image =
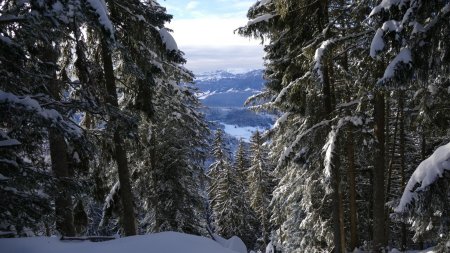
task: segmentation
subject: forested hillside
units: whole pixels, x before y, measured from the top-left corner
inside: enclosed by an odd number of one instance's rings
[[[191,81],[193,74],[181,66],[185,61],[174,40],[163,25],[172,18],[156,1],[107,1],[98,0],[80,1],[69,0],[65,1],[1,1],[1,80],[0,85],[1,129],[1,230],[22,236],[34,234],[62,234],[68,236],[79,234],[112,234],[122,228],[121,234],[129,235],[170,230],[196,234],[206,234],[202,187],[204,179],[202,161],[206,151],[205,137],[208,133],[203,117],[197,110],[199,103],[190,88],[178,84]]]
[[[437,148],[449,142],[450,74],[450,1],[383,0],[379,1],[315,1],[261,0],[248,10],[249,23],[238,30],[241,35],[260,38],[267,43],[265,76],[268,82],[264,92],[247,101],[256,110],[277,110],[285,113],[265,136],[271,143],[271,160],[275,162],[274,175],[277,181],[270,205],[274,243],[288,252],[309,252],[326,251],[343,252],[359,247],[376,252],[387,245],[401,249],[421,248],[449,240],[449,216],[448,163],[448,156],[443,156],[426,166],[431,175],[425,187],[424,177],[418,177],[407,190],[414,190],[417,183],[424,185],[397,214],[391,208],[396,207],[408,180],[415,168]],[[258,104],[259,98],[269,99],[268,103]]]
[[[262,40],[265,49],[264,90],[246,99],[246,106],[257,112],[279,115],[270,130],[253,134],[249,144],[241,141],[234,155],[226,145],[223,130],[209,130],[193,82],[194,74],[185,67],[186,60],[166,25],[173,19],[163,6],[165,2],[153,0],[0,0],[0,237],[60,236],[74,240],[106,236],[122,237],[171,231],[210,237],[229,251],[244,253],[234,243],[256,252],[388,252],[394,248],[404,251],[432,248],[436,253],[450,249],[450,0],[316,0],[258,0],[248,10],[248,23],[235,31],[238,35]],[[171,238],[178,238],[195,251],[196,242],[218,250],[212,241],[166,232],[163,239],[176,250],[182,248]],[[19,252],[21,239],[0,239],[10,248]],[[120,239],[108,245],[132,245],[132,240]],[[147,245],[145,237],[139,237],[139,245]],[[204,161],[211,156],[215,158],[211,164]],[[147,237],[157,241],[158,235]],[[62,245],[52,239],[52,245]]]

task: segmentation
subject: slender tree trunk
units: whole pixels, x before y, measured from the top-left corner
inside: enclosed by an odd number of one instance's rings
[[[332,215],[334,223],[334,236],[335,252],[346,252],[345,243],[345,235],[344,218],[343,211],[342,194],[342,190],[340,186],[340,169],[339,171],[340,164],[339,153],[335,152],[333,156],[333,160],[331,168],[331,184],[333,191],[333,215]],[[328,56],[323,70],[324,74],[324,81],[322,90],[323,94],[324,105],[326,117],[329,118],[333,110],[333,104],[332,100],[333,96],[331,86],[332,79],[330,75],[333,72],[331,63],[330,56]],[[337,146],[339,144],[334,144]]]
[[[399,92],[399,102],[400,122],[399,135],[400,139],[399,148],[400,155],[401,177],[401,192],[403,192],[406,184],[405,180],[405,134],[404,123],[405,125],[404,118],[404,105],[403,92]],[[406,225],[404,221],[402,221],[401,224],[401,247],[400,247],[402,251],[406,250],[407,244],[407,240],[406,235],[407,237]]]
[[[56,228],[63,236],[75,236],[75,232],[73,216],[72,203],[70,192],[67,188],[67,184],[66,180],[69,179],[69,174],[67,156],[67,148],[64,136],[53,129],[49,129],[49,136],[50,152],[52,163],[52,170],[57,180],[56,184],[57,190],[57,195],[55,201]]]
[[[59,132],[53,128],[48,128],[49,138],[50,153],[52,164],[52,171],[56,178],[56,188],[57,192],[55,202],[56,230],[65,236],[75,236],[75,230],[74,226],[72,201],[70,191],[67,186],[67,181],[70,177],[67,155],[67,147],[64,136]],[[53,99],[58,100],[60,99],[60,89],[57,82],[56,69],[53,65],[56,65],[57,58],[56,49],[49,45],[44,48],[44,58],[47,62],[53,64],[48,66],[48,75],[52,77],[49,83],[48,88]]]
[[[386,131],[386,139],[385,144],[388,148],[390,144],[391,151],[388,155],[390,149],[386,148],[386,153],[385,153],[389,160],[387,168],[387,184],[385,192],[385,204],[390,200],[389,195],[391,191],[392,179],[393,165],[395,161],[395,157],[397,146],[397,140],[399,120],[399,108],[397,108],[396,118],[394,124],[394,132],[392,136],[392,140],[391,143],[388,139],[391,135],[389,134],[390,122],[390,118],[389,114],[390,110],[389,101],[386,104],[386,125],[385,123]],[[390,237],[390,225],[389,212],[389,208],[385,207],[385,218],[386,222],[385,227],[385,237],[388,238]]]
[[[151,134],[151,138],[150,143],[151,141],[150,161],[152,173],[153,189],[153,196],[152,200],[154,208],[155,222],[155,226],[153,232],[160,232],[160,227],[162,223],[160,216],[158,215],[160,211],[158,209],[158,201],[157,197],[158,193],[158,182],[159,180],[158,175],[159,177],[158,172],[156,168],[157,161],[156,152],[156,130],[157,129],[153,128]]]
[[[123,229],[126,236],[136,235],[136,224],[134,211],[133,196],[130,181],[130,174],[128,168],[127,154],[123,147],[124,143],[119,129],[115,129],[113,138],[115,151],[115,158],[117,163],[120,186],[120,195],[122,206],[122,216],[121,220]],[[107,93],[106,96],[106,101],[112,106],[118,108],[118,104],[113,66],[111,52],[105,37],[102,41],[102,53],[106,86]],[[117,120],[115,117],[111,117],[111,121]]]
[[[374,116],[375,122],[374,131],[377,141],[377,145],[375,157],[373,189],[373,251],[378,252],[386,245],[385,228],[385,128],[385,98],[383,93],[377,90],[375,97],[375,105]]]
[[[340,169],[339,171],[340,164],[339,153],[335,152],[333,156],[333,160],[331,168],[331,180],[332,180],[331,184],[333,191],[333,208],[334,234],[335,252],[346,252],[345,243],[345,232],[343,211],[342,194],[342,190],[340,186]],[[325,113],[328,118],[333,111],[332,94],[331,83],[331,79],[330,75],[332,72],[331,60],[327,57],[325,66],[324,67],[324,81],[323,88]],[[334,144],[337,146],[339,144]]]
[[[340,169],[339,171],[340,163],[339,155],[337,152],[333,155],[333,159],[331,169],[331,186],[333,190],[333,210],[332,212],[334,232],[334,252],[346,252],[344,219],[343,210],[342,191],[340,185]],[[334,90],[335,88],[332,84],[332,78],[333,70],[331,53],[324,59],[325,63],[323,69],[323,85],[322,89],[324,108],[325,117],[329,118],[334,110],[333,106]],[[329,3],[328,0],[319,0],[319,9],[318,14],[319,26],[322,30],[328,25],[329,19],[328,7]]]
[[[356,191],[356,175],[355,154],[353,136],[353,129],[354,128],[350,127],[348,135],[347,145],[348,163],[349,163],[348,168],[349,195],[350,220],[350,250],[354,250],[355,248],[359,246],[358,240],[357,219]]]
[[[422,126],[421,133],[421,161],[425,160],[427,158],[426,155],[426,133],[424,128]],[[424,242],[422,236],[420,236],[418,242],[419,240],[419,248],[420,250],[424,250],[425,248]]]
[[[398,109],[397,111],[396,118],[394,128],[394,133],[392,139],[392,147],[391,153],[389,157],[388,171],[388,175],[386,191],[385,192],[386,200],[389,201],[389,193],[391,192],[392,172],[395,154],[397,146],[396,142],[397,138],[398,127],[399,123],[399,117],[400,113]]]

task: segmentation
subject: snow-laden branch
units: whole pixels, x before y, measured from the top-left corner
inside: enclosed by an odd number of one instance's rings
[[[316,49],[314,57],[314,65],[313,70],[317,73],[321,84],[323,84],[324,80],[323,72],[322,67],[323,55],[324,57],[325,53],[329,46],[331,46],[334,42],[334,40],[325,40],[327,41],[323,41],[318,49]]]
[[[283,165],[286,160],[294,151],[294,150],[298,145],[303,138],[312,132],[316,129],[327,125],[331,122],[335,120],[337,118],[334,118],[330,120],[325,120],[318,123],[314,125],[308,129],[304,131],[299,135],[296,138],[294,142],[292,142],[290,146],[286,148],[285,149],[280,156],[275,170],[277,170]],[[306,120],[300,128],[302,128],[307,122]]]
[[[395,20],[391,20],[384,22],[381,28],[379,28],[375,34],[375,35],[372,40],[370,50],[370,55],[373,59],[374,58],[376,57],[377,53],[383,50],[385,46],[385,43],[383,38],[386,33],[395,31],[396,32],[402,32],[400,31],[404,28],[403,27],[401,23]]]
[[[267,13],[262,15],[261,15],[253,19],[248,21],[246,26],[248,27],[249,26],[262,22],[267,22],[276,15],[268,13]]]
[[[267,6],[271,4],[272,2],[272,0],[262,0],[258,3],[258,7]]]
[[[21,145],[21,144],[18,140],[14,139],[11,139],[6,133],[1,130],[0,131],[0,138],[4,140],[0,140],[0,149],[1,147],[5,147],[12,146]]]
[[[398,6],[399,8],[407,4],[405,3],[410,1],[408,0],[382,0],[380,4],[373,8],[370,14],[369,13],[369,17],[373,17],[372,16],[377,14],[383,10],[384,11],[388,10],[392,7],[394,6]]]
[[[322,66],[323,58],[326,54],[328,50],[334,46],[340,43],[363,36],[364,36],[375,31],[371,29],[360,32],[341,37],[329,39],[322,42],[320,46],[316,49],[313,61],[313,71],[318,75],[320,83],[323,84],[324,80]],[[304,47],[308,49],[309,46]]]
[[[342,127],[346,125],[347,123],[351,123],[355,126],[359,126],[363,124],[361,117],[357,116],[349,116],[342,118],[339,120],[337,125],[332,127],[332,129],[329,134],[326,143],[322,149],[325,154],[324,163],[324,172],[325,176],[327,179],[331,177],[331,169],[333,156],[335,149],[337,138]]]
[[[21,144],[18,140],[14,139],[8,139],[6,140],[0,140],[0,148],[3,147],[14,146],[21,145]]]
[[[402,66],[407,65],[405,66],[410,66],[412,62],[412,58],[411,51],[409,48],[403,48],[397,55],[389,64],[385,70],[384,74],[382,78],[378,80],[378,83],[381,83],[390,79],[394,78],[395,76],[396,71]]]
[[[110,191],[108,195],[106,196],[102,211],[102,216],[101,220],[99,224],[99,227],[103,227],[105,224],[107,217],[107,212],[110,207],[112,207],[112,205],[114,201],[114,197],[118,194],[119,194],[120,187],[120,183],[118,180],[113,186]]]
[[[114,40],[114,27],[109,17],[107,9],[106,4],[103,0],[87,0],[87,1],[91,7],[92,7],[99,17],[98,18],[100,24],[107,32],[108,30],[111,39]]]
[[[14,108],[32,113],[38,118],[43,120],[48,121],[55,125],[59,126],[61,128],[69,134],[78,137],[80,137],[82,133],[81,128],[73,122],[67,122],[59,112],[53,109],[48,109],[42,108],[38,101],[29,97],[30,96],[20,97],[15,95],[11,93],[5,92],[0,90],[0,104],[10,108]]]
[[[287,112],[282,115],[282,116],[278,118],[273,126],[273,129],[277,129],[278,128],[283,124],[286,122],[290,115],[292,115],[292,113],[291,112]]]
[[[395,212],[400,213],[407,211],[407,206],[411,204],[417,197],[420,192],[426,190],[426,188],[435,183],[438,179],[442,177],[445,170],[450,170],[450,143],[439,147],[434,152],[430,157],[423,161],[419,165],[412,175],[407,184],[404,191],[399,204],[394,210]],[[418,183],[420,186],[416,188],[415,187]]]
[[[298,78],[295,80],[291,82],[285,87],[280,91],[274,102],[276,104],[281,103],[283,98],[287,95],[287,92],[291,89],[300,81],[305,79],[311,75],[311,74],[308,70],[302,77]]]
[[[176,42],[172,35],[170,34],[166,28],[161,28],[159,31],[160,36],[163,43],[168,51],[172,51],[173,50],[178,51],[178,47]]]

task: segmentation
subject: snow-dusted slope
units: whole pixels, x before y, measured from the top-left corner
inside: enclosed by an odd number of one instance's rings
[[[221,128],[231,137],[237,139],[243,138],[245,141],[249,141],[251,134],[257,130],[263,131],[271,127],[274,123],[274,119],[272,115],[264,114],[257,114],[244,107],[244,103],[248,97],[260,92],[264,87],[263,70],[254,70],[249,72],[236,74],[220,70],[213,72],[200,74],[196,75],[195,85],[198,89],[197,95],[202,102],[206,107],[204,111],[206,115],[207,120],[214,123],[216,128]],[[233,144],[230,150],[234,150]]]
[[[173,232],[164,232],[155,234],[128,237],[104,242],[85,242],[61,241],[55,237],[37,237],[0,239],[0,252],[9,253],[238,253],[223,247],[218,243],[210,239],[203,237]]]
[[[203,102],[206,106],[213,107],[242,107],[245,101],[249,96],[253,95],[263,89],[264,85],[263,74],[263,70],[255,70],[245,73],[235,74],[224,71],[217,71],[209,73],[205,73],[196,75],[195,83],[199,91],[197,95]]]

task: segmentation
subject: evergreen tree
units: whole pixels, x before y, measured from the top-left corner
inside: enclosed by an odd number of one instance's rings
[[[84,203],[77,202],[77,216],[83,215],[85,205],[92,221],[87,230],[91,234],[112,233],[114,229],[104,218],[100,230],[96,227],[100,221],[98,200],[105,201],[104,213],[121,216],[120,222],[127,236],[137,232],[135,217],[143,218],[150,209],[167,214],[160,222],[173,225],[164,228],[199,234],[204,233],[203,201],[199,187],[203,172],[201,167],[204,156],[206,127],[202,115],[197,112],[199,105],[191,89],[179,83],[192,81],[192,73],[183,68],[183,53],[174,47],[175,42],[163,25],[172,17],[155,1],[82,1],[69,0],[53,2],[32,1],[28,4],[9,2],[2,5],[1,38],[0,43],[2,80],[0,102],[2,111],[1,164],[8,162],[8,170],[2,172],[1,193],[8,201],[22,203],[23,209],[13,210],[11,204],[4,210],[5,230],[23,234],[31,232],[54,234],[54,222],[58,219],[57,228],[62,234],[73,235],[73,226],[70,221],[73,196],[86,198]],[[169,191],[144,193],[136,177],[149,178],[157,174],[162,176],[151,185],[156,189],[164,189],[164,185],[172,184],[178,192]],[[143,209],[133,210],[136,192],[139,200],[156,199],[158,193],[164,196],[156,206],[150,205]],[[56,218],[52,206],[53,192],[64,196],[56,204]],[[52,157],[54,170],[62,172],[54,177],[50,172],[51,164],[48,155]],[[176,204],[167,212],[162,208],[171,201]],[[170,164],[174,158],[176,162],[170,171],[162,169]],[[142,155],[146,150],[154,150],[153,156]],[[18,189],[16,194],[6,194],[13,188]],[[148,225],[142,222],[140,229],[149,229]],[[167,147],[179,147],[165,153]],[[157,138],[151,138],[153,129]],[[49,146],[49,131],[52,138]],[[77,224],[77,229],[86,224]],[[160,160],[156,155],[164,154]],[[113,168],[119,168],[119,174]]]
[[[47,233],[54,233],[54,222],[58,232],[64,235],[74,235],[71,197],[80,182],[70,178],[77,173],[78,162],[73,155],[79,156],[84,153],[82,149],[73,150],[81,146],[89,147],[80,128],[72,120],[75,111],[82,106],[79,100],[62,96],[63,92],[71,88],[70,83],[57,73],[60,68],[58,60],[60,45],[66,41],[69,33],[65,28],[71,24],[70,18],[83,18],[80,2],[64,1],[55,5],[38,1],[32,1],[27,4],[16,2],[2,3],[2,17],[8,17],[1,22],[1,57],[2,85],[0,86],[2,111],[2,139],[17,140],[16,145],[6,145],[3,153],[6,159],[2,159],[9,169],[3,172],[12,180],[4,180],[2,190],[5,200],[12,201],[24,208],[20,210],[4,210],[8,217],[4,217],[9,230],[15,230],[18,234]],[[55,199],[55,213],[51,208],[51,199]],[[5,194],[8,189],[17,189],[11,194]],[[70,6],[73,10],[70,14],[65,12]],[[47,155],[51,156],[51,161],[44,161]],[[41,214],[37,215],[36,210],[41,210]],[[48,169],[52,167],[53,173]]]
[[[260,224],[260,234],[262,242],[261,249],[265,249],[269,241],[270,232],[271,230],[269,206],[271,199],[272,186],[271,167],[267,159],[268,157],[268,152],[265,147],[261,136],[258,129],[251,138],[251,164],[247,171],[248,175],[247,181],[248,181],[249,188],[248,188],[250,204],[256,215]]]
[[[250,166],[250,163],[248,155],[249,155],[247,150],[246,143],[241,139],[240,138],[238,145],[235,157],[235,162],[234,166],[237,174],[238,174],[239,184],[243,186],[242,187],[244,192],[244,194],[248,194],[247,170]]]
[[[248,177],[248,169],[250,168],[250,164],[249,155],[247,149],[248,144],[241,139],[239,142],[238,147],[236,151],[234,168],[237,175],[237,186],[241,189],[240,196],[242,196],[243,200],[242,212],[245,217],[245,221],[248,225],[249,231],[241,238],[246,244],[250,248],[256,249],[261,248],[257,241],[260,228],[260,223],[256,214],[250,205],[250,197]]]
[[[224,146],[223,139],[223,133],[221,129],[218,129],[215,135],[213,147],[213,154],[215,161],[210,165],[208,174],[210,178],[209,197],[214,216],[216,231],[221,237],[230,238],[233,236],[237,236],[243,239],[248,248],[253,247],[254,241],[254,236],[252,233],[254,228],[251,219],[251,211],[246,200],[244,191],[237,172],[234,167],[230,164],[228,153]]]

